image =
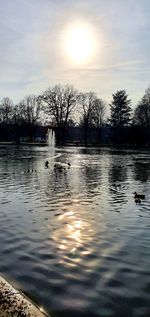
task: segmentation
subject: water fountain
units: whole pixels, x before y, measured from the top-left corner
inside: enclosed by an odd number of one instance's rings
[[[52,129],[48,129],[47,136],[47,141],[48,145],[50,148],[54,148],[55,146],[55,131]]]

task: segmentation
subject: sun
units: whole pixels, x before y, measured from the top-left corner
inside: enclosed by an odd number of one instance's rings
[[[69,26],[65,32],[64,41],[65,41],[64,45],[67,56],[70,60],[70,61],[76,65],[82,65],[88,63],[92,58],[93,57],[96,50],[96,40],[95,35],[92,29],[90,26],[83,23],[78,23],[80,24],[75,24],[71,26]]]

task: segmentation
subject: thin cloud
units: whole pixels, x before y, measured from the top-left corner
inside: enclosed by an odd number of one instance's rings
[[[123,88],[127,89],[133,98],[135,103],[147,87],[149,83],[150,73],[149,65],[150,45],[149,33],[150,25],[149,16],[150,4],[149,0],[142,1],[138,0],[115,1],[111,0],[107,1],[103,0],[79,0],[75,1],[71,0],[56,0],[55,2],[51,0],[33,0],[29,1],[19,0],[2,0],[0,3],[0,39],[1,43],[0,52],[0,67],[1,71],[0,86],[1,86],[0,97],[12,94],[12,98],[16,101],[23,97],[24,94],[37,93],[49,86],[59,82],[72,84],[80,90],[94,90],[103,98],[108,100],[115,89]],[[99,50],[94,59],[86,66],[78,68],[70,64],[64,55],[61,40],[63,29],[75,20],[79,21],[82,20],[92,25],[95,29],[99,46]]]

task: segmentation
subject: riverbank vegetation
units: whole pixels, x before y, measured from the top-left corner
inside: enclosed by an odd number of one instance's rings
[[[18,144],[22,142],[38,142],[45,143],[47,138],[47,132],[50,128],[55,130],[56,142],[59,145],[63,144],[88,145],[129,145],[146,146],[150,145],[150,86],[145,92],[142,98],[133,111],[132,101],[125,90],[119,90],[112,95],[112,100],[109,105],[103,100],[97,96],[94,92],[89,92],[85,93],[77,91],[73,86],[66,85],[66,86],[57,85],[46,90],[38,96],[32,95],[27,96],[17,104],[13,103],[10,98],[4,97],[0,103],[0,142],[6,142],[11,141]]]

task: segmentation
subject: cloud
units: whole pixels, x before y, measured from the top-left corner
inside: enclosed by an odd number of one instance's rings
[[[1,98],[7,95],[12,96],[16,102],[26,94],[31,93],[38,93],[49,86],[58,83],[70,83],[82,90],[95,90],[100,96],[109,100],[113,91],[120,88],[127,89],[133,98],[135,103],[147,87],[149,83],[149,68],[150,42],[149,34],[150,28],[149,16],[150,4],[148,0],[143,1],[139,0],[111,0],[107,1],[91,0],[82,1],[64,0],[32,0],[28,1],[20,0],[1,0],[0,5],[0,61],[1,77],[0,81],[1,93]],[[62,47],[62,40],[63,30],[73,22],[81,20],[85,21],[94,27],[97,37],[97,41],[99,45],[99,49],[94,59],[87,65],[81,68],[77,68],[70,64],[64,55]]]

